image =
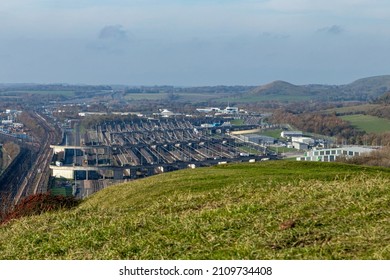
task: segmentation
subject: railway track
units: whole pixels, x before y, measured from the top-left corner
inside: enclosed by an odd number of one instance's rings
[[[50,146],[52,144],[59,142],[59,135],[56,131],[54,127],[43,117],[39,114],[35,112],[29,114],[46,132],[45,139],[40,139],[39,148],[36,157],[35,161],[31,164],[30,168],[24,179],[21,183],[15,196],[14,200],[15,204],[19,202],[21,198],[33,194],[41,193],[47,191],[47,187],[50,176],[50,171],[49,167],[51,160],[52,156],[52,152]]]

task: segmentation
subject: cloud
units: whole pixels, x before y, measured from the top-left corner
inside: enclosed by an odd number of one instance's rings
[[[130,39],[130,33],[121,25],[107,25],[100,30],[98,38],[102,40],[111,40],[122,41],[126,41]]]
[[[340,34],[344,32],[344,30],[341,26],[337,25],[331,25],[333,26],[329,26],[318,29],[318,32],[322,33],[333,34],[331,35],[336,35]]]
[[[134,42],[133,37],[130,31],[124,28],[124,26],[118,24],[116,25],[107,25],[100,29],[96,39],[87,43],[86,47],[91,50],[108,53],[108,54],[123,55],[131,46]]]

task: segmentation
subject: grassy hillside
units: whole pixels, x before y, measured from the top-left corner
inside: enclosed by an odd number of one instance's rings
[[[342,164],[274,161],[251,164],[235,164],[168,173],[108,188],[99,192],[72,210],[48,213],[38,216],[28,217],[0,226],[0,258],[7,259],[390,259],[390,170]]]
[[[369,133],[373,132],[374,133],[381,133],[390,131],[390,120],[373,116],[367,115],[358,114],[356,115],[350,115],[342,116],[341,118],[346,121],[350,122],[351,124],[359,129]]]
[[[274,82],[261,86],[257,87],[251,91],[245,94],[240,94],[237,98],[237,102],[252,102],[269,100],[288,101],[303,101],[312,99],[314,94],[312,94],[310,89],[309,89],[304,86],[299,86],[283,81],[274,81]]]
[[[322,85],[318,84],[302,85],[296,85],[282,81],[275,81],[271,83],[257,87],[245,93],[240,94],[230,99],[239,103],[244,103],[257,102],[269,100],[284,102],[292,102],[313,100],[322,101],[366,101],[380,97],[390,89],[390,75],[385,75],[383,76],[377,76],[360,79],[349,84],[343,85]]]
[[[390,89],[390,75],[380,75],[382,76],[377,76],[359,79],[345,86],[348,90],[357,92],[358,91],[363,91],[367,93],[368,95],[372,95],[377,97],[384,94],[384,93]]]

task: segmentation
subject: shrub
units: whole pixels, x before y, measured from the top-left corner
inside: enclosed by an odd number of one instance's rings
[[[57,195],[52,195],[49,193],[42,193],[28,196],[23,199],[16,205],[11,210],[4,214],[0,221],[0,224],[3,224],[15,219],[26,216],[38,215],[45,212],[73,208],[79,204],[79,200],[73,197],[68,197]]]

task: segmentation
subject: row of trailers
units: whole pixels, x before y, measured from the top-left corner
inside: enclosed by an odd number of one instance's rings
[[[84,136],[84,143],[87,145],[105,145],[109,146],[116,145],[135,145],[142,144],[151,145],[155,143],[186,141],[197,138],[199,132],[189,121],[181,120],[170,120],[166,121],[150,120],[139,120],[126,123],[110,123],[98,125],[94,130],[87,131]]]
[[[225,159],[230,161],[243,156],[249,156],[249,153],[243,153],[243,147],[244,143],[237,143],[234,139],[228,138],[215,139],[211,138],[209,139],[201,139],[200,141],[182,142],[164,144],[148,145],[134,145],[113,147],[113,158],[116,166],[134,166],[168,164],[173,164],[177,162],[186,162],[191,163],[212,161]],[[264,151],[261,147],[255,147],[258,149],[256,154],[262,155]]]
[[[221,126],[210,128],[201,127],[197,122],[184,119],[138,119],[123,121],[113,121],[99,124],[84,133],[81,142],[84,148],[73,150],[66,150],[64,160],[64,166],[73,166],[81,169],[76,174],[86,174],[78,176],[80,180],[101,179],[121,177],[119,169],[123,170],[123,177],[132,179],[169,171],[191,167],[208,166],[226,162],[233,162],[255,160],[267,157],[264,148],[254,144],[244,143],[223,133],[230,128]],[[84,171],[93,166],[98,171]],[[112,170],[116,170],[113,175],[108,175]],[[90,176],[95,172],[97,176]]]
[[[227,138],[222,138],[218,139],[210,138],[203,141],[198,141],[152,145],[139,145],[117,146],[103,148],[89,149],[86,151],[76,150],[75,154],[72,150],[66,150],[67,157],[76,159],[75,167],[81,169],[75,173],[77,180],[119,179],[134,179],[186,168],[191,168],[207,166],[231,162],[254,161],[268,158],[261,147],[255,145],[250,147],[254,153],[246,153],[242,151],[248,148],[248,143],[235,142],[235,139]],[[96,171],[85,171],[83,167],[96,168]],[[110,171],[117,170],[116,176]],[[79,161],[84,158],[83,162]]]

